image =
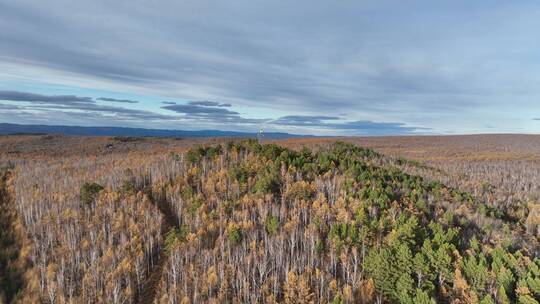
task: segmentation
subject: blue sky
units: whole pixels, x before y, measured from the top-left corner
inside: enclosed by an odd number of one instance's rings
[[[321,135],[452,134],[475,133],[540,133],[540,42],[537,32],[540,27],[540,3],[533,1],[316,1],[265,1],[249,0],[227,1],[132,1],[0,0],[0,122],[97,126],[125,126],[192,130],[211,129],[254,131],[262,126],[268,130]]]

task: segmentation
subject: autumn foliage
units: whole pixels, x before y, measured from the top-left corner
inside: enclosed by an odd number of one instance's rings
[[[10,211],[2,238],[7,240],[20,233],[28,240],[12,244],[13,248],[22,248],[27,264],[10,264],[10,274],[17,278],[15,287],[4,288],[1,301],[11,300],[23,303],[420,303],[536,303],[540,300],[540,266],[537,222],[540,212],[523,192],[511,198],[500,196],[499,187],[487,183],[482,188],[456,180],[442,166],[383,154],[345,142],[326,142],[311,149],[289,149],[276,144],[260,144],[252,139],[197,146],[187,151],[160,149],[142,153],[113,153],[99,156],[17,159],[10,169],[10,182],[3,180],[1,207]],[[5,245],[0,251],[0,266],[20,259]],[[121,144],[140,144],[129,141]]]

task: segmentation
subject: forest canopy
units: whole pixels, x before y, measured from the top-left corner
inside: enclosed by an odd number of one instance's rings
[[[9,275],[17,279],[13,285],[4,285],[2,296],[15,302],[72,303],[453,303],[536,303],[540,300],[540,260],[536,259],[538,244],[531,210],[525,202],[514,199],[513,203],[495,205],[484,199],[485,195],[450,186],[429,177],[445,173],[421,162],[389,157],[370,149],[343,142],[336,142],[311,150],[306,147],[294,150],[275,144],[261,144],[253,139],[195,146],[187,151],[165,151],[149,155],[119,153],[100,158],[74,156],[47,162],[22,162],[5,169],[2,193],[3,209],[10,210],[8,231],[3,238],[13,244],[0,252],[0,262],[16,258],[28,262],[11,265]],[[14,235],[23,235],[24,242],[13,243]],[[20,258],[10,248],[24,248]]]

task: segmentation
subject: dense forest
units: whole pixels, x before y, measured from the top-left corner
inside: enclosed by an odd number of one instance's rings
[[[109,155],[16,161],[3,168],[0,203],[2,221],[0,257],[0,302],[39,303],[538,303],[540,299],[540,265],[537,232],[538,215],[524,194],[495,199],[496,187],[486,182],[478,192],[461,183],[452,183],[444,171],[417,161],[385,156],[373,150],[340,141],[315,148],[290,149],[274,144],[260,144],[252,139],[218,144],[196,146],[190,150],[151,154],[123,153]]]

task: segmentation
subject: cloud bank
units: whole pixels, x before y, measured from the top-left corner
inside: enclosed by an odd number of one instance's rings
[[[265,125],[281,128],[296,127],[301,129],[352,132],[367,135],[411,134],[424,129],[415,127],[410,127],[400,123],[395,123],[364,121],[344,121],[341,117],[325,116],[302,116],[294,115],[284,116],[277,119],[266,118],[262,119],[245,118],[238,112],[227,109],[233,105],[209,101],[191,101],[184,104],[168,102],[161,108],[180,115],[172,115],[162,114],[150,111],[99,104],[95,101],[107,101],[115,103],[119,100],[103,97],[95,98],[70,95],[45,95],[25,92],[7,91],[0,91],[0,101],[9,102],[15,102],[21,105],[4,104],[0,102],[0,118],[4,114],[12,114],[14,110],[28,119],[33,116],[33,121],[39,121],[38,118],[44,115],[49,116],[70,117],[74,119],[84,118],[98,120],[104,120],[113,118],[115,122],[144,121],[148,122],[157,121],[162,122],[203,121],[219,125],[224,122],[239,127],[249,127]],[[120,103],[132,104],[132,102],[124,102]]]
[[[181,128],[181,120],[197,121],[200,127],[242,128],[269,120],[278,121],[269,125],[283,130],[302,130],[308,132],[310,127],[323,127],[336,134],[354,134],[354,130],[372,128],[367,122],[386,122],[382,127],[392,132],[410,132],[409,127],[420,126],[438,133],[483,132],[486,120],[492,125],[491,131],[540,131],[529,118],[530,111],[540,112],[540,105],[535,100],[540,97],[540,50],[536,30],[540,24],[540,6],[534,1],[507,2],[429,1],[342,1],[335,3],[320,1],[260,1],[240,0],[233,3],[217,3],[205,0],[191,1],[85,1],[54,0],[43,2],[21,0],[0,2],[0,89],[8,91],[32,91],[33,86],[46,89],[49,100],[43,100],[43,96],[12,96],[12,101],[55,106],[51,111],[89,107],[93,113],[116,113],[134,118],[144,113],[126,113],[120,105],[130,106],[130,110],[152,112],[176,123],[132,121],[142,126]],[[92,100],[74,98],[89,89],[98,91]],[[65,113],[56,117],[50,112],[49,121],[65,120]],[[72,90],[72,94],[54,94],[55,87],[61,92]],[[21,112],[20,120],[26,119],[30,114]]]

